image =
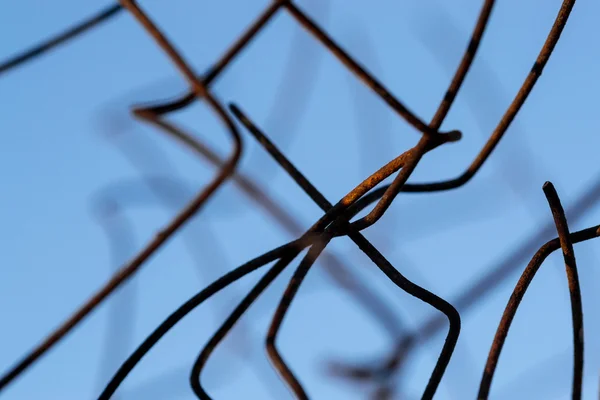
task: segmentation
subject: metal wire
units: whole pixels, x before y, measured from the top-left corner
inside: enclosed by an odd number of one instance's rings
[[[583,374],[583,315],[579,282],[573,247],[573,243],[592,239],[600,235],[600,226],[589,228],[585,230],[570,234],[568,228],[565,214],[555,189],[551,182],[546,182],[543,188],[553,215],[559,237],[543,245],[534,256],[520,278],[506,307],[493,342],[480,386],[478,399],[488,399],[491,383],[501,350],[506,339],[510,325],[518,307],[526,291],[543,262],[553,251],[562,248],[566,269],[571,300],[573,327],[574,355],[574,369],[572,395],[572,399],[581,399],[581,394]]]
[[[474,177],[494,151],[533,89],[557,43],[575,4],[575,0],[564,0],[546,40],[530,72],[510,105],[483,147],[465,171],[458,178],[432,183],[408,183],[411,175],[424,156],[440,146],[461,140],[460,130],[440,131],[472,64],[489,22],[495,1],[484,0],[468,45],[445,94],[431,122],[427,124],[398,99],[372,74],[349,54],[291,0],[272,1],[256,20],[203,76],[198,76],[165,35],[135,1],[123,0],[90,18],[39,45],[0,64],[0,76],[28,62],[124,11],[128,13],[167,56],[187,81],[190,90],[174,100],[135,107],[132,111],[135,116],[157,128],[218,168],[213,180],[149,243],[68,319],[0,378],[0,392],[61,340],[111,294],[142,267],[145,262],[202,209],[205,204],[227,180],[231,180],[244,195],[297,238],[263,254],[226,273],[192,297],[165,319],[120,366],[100,395],[99,400],[112,398],[121,383],[145,355],[171,328],[203,302],[244,276],[270,263],[274,263],[227,318],[200,352],[190,373],[190,384],[198,399],[211,399],[201,382],[200,376],[214,350],[258,297],[302,251],[308,251],[297,267],[276,309],[266,339],[267,353],[275,368],[297,398],[309,399],[308,392],[277,349],[276,342],[285,317],[304,279],[319,256],[325,260],[329,276],[382,324],[390,335],[398,338],[395,350],[376,366],[338,365],[338,371],[352,379],[376,382],[375,398],[391,398],[394,393],[393,379],[403,365],[409,351],[429,339],[449,322],[448,332],[436,364],[422,395],[422,399],[433,399],[459,339],[462,313],[497,287],[552,227],[546,226],[451,303],[405,278],[361,232],[381,220],[400,192],[423,193],[461,188]],[[422,135],[416,144],[381,167],[335,203],[331,203],[238,106],[231,104],[229,110],[292,179],[323,210],[323,214],[307,231],[282,206],[269,197],[263,189],[237,168],[243,152],[242,138],[226,107],[211,93],[210,86],[280,10],[285,10],[291,17],[404,120]],[[544,190],[553,215],[558,238],[548,242],[536,252],[513,291],[495,336],[481,382],[478,399],[488,399],[492,380],[509,327],[527,288],[546,257],[562,247],[571,297],[574,351],[572,398],[581,399],[583,375],[583,312],[573,244],[600,236],[600,225],[570,234],[565,215],[574,221],[580,217],[600,189],[600,183],[583,196],[573,210],[564,211],[552,183],[546,182]],[[432,318],[412,333],[403,333],[403,323],[384,300],[353,274],[338,257],[327,252],[328,243],[340,237],[347,237],[401,290],[428,304],[445,315]],[[224,159],[209,147],[174,123],[166,120],[165,115],[191,105],[196,100],[204,100],[226,128],[233,147],[228,158]],[[355,216],[375,202],[374,207],[363,217],[353,220]],[[391,185],[380,184],[394,175]]]

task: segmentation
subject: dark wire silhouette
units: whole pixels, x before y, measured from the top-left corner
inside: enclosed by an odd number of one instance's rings
[[[35,46],[0,63],[0,75],[33,60],[38,57],[60,45],[78,36],[108,20],[115,16],[124,9],[120,4],[116,4],[108,6],[91,17],[85,20],[57,35]]]

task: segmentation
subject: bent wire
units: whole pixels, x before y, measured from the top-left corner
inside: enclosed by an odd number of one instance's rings
[[[581,399],[583,372],[583,316],[577,269],[573,247],[573,243],[592,239],[600,235],[600,225],[570,234],[567,223],[565,214],[556,191],[550,182],[546,182],[543,188],[549,203],[559,237],[543,245],[533,257],[517,283],[505,309],[492,344],[480,385],[478,399],[482,400],[488,398],[491,384],[501,351],[505,342],[511,324],[518,308],[529,286],[545,259],[554,251],[562,248],[565,264],[571,301],[574,350],[574,365],[572,393],[573,400]]]
[[[450,324],[449,332],[443,349],[422,398],[432,398],[449,362],[460,332],[460,317],[458,313],[451,305],[432,293],[411,282],[396,270],[375,248],[363,235],[358,232],[349,231],[348,236],[398,287],[446,314]],[[318,255],[333,237],[327,234],[319,244],[314,253],[307,255],[296,271],[278,307],[267,338],[267,349],[272,360],[281,374],[300,399],[307,397],[298,381],[282,359],[275,347],[275,339],[286,312],[303,278]],[[238,107],[233,105],[229,107],[234,114],[246,127],[256,139],[307,194],[318,205],[326,212],[334,207],[301,173],[251,121]],[[352,226],[341,220],[340,224],[347,229]]]

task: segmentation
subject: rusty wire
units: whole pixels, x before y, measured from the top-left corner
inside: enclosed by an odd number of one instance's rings
[[[431,122],[427,124],[385,88],[381,82],[356,61],[320,27],[291,1],[274,0],[208,72],[199,77],[144,11],[133,0],[121,0],[120,4],[110,6],[91,18],[34,48],[0,64],[0,75],[27,62],[123,11],[127,11],[166,54],[189,84],[190,91],[175,100],[132,109],[134,115],[169,135],[218,168],[215,177],[164,229],[65,322],[0,378],[0,391],[61,340],[113,292],[127,280],[193,216],[199,212],[207,200],[228,180],[232,180],[241,191],[297,238],[250,261],[223,275],[176,310],[158,326],[121,366],[98,398],[110,399],[127,375],[150,349],[181,319],[208,298],[247,274],[269,263],[275,262],[215,333],[200,353],[191,371],[190,383],[195,394],[202,399],[211,398],[200,383],[200,374],[214,349],[267,286],[303,251],[309,250],[297,268],[275,312],[266,340],[268,354],[279,374],[298,398],[308,399],[307,391],[277,350],[276,339],[286,314],[305,276],[319,256],[326,259],[330,275],[385,326],[391,334],[400,336],[395,351],[376,367],[339,366],[343,373],[354,378],[382,382],[375,394],[376,398],[390,398],[394,390],[391,381],[402,365],[408,351],[430,338],[446,325],[441,316],[434,317],[413,333],[399,334],[397,318],[382,300],[352,275],[334,255],[323,253],[329,242],[340,236],[348,236],[395,285],[445,314],[449,322],[447,337],[422,397],[427,400],[433,398],[450,360],[460,332],[460,314],[489,292],[513,270],[518,267],[518,263],[551,227],[545,227],[451,303],[405,278],[360,232],[381,219],[400,192],[432,192],[459,188],[473,178],[492,154],[531,92],[554,50],[574,5],[575,0],[564,0],[546,40],[528,76],[484,146],[464,172],[458,178],[434,183],[407,183],[422,158],[430,151],[461,138],[460,130],[439,131],[462,85],[477,52],[494,6],[494,0],[484,1],[469,43],[453,78]],[[230,111],[288,174],[323,211],[323,216],[304,233],[285,209],[267,196],[263,190],[236,168],[243,151],[242,139],[237,127],[221,102],[210,91],[210,85],[280,10],[284,10],[404,120],[422,134],[416,145],[396,157],[367,178],[336,203],[331,204],[239,107],[231,104]],[[529,284],[546,257],[555,250],[562,247],[569,283],[573,317],[574,356],[575,360],[572,393],[574,400],[581,397],[583,358],[583,322],[581,299],[572,244],[597,237],[600,233],[598,226],[569,234],[565,214],[575,221],[585,207],[575,207],[579,214],[564,212],[552,185],[548,182],[544,187],[559,237],[548,242],[538,250],[524,272],[508,303],[494,339],[479,391],[479,399],[487,398],[498,359],[512,319]],[[186,107],[196,100],[205,100],[226,128],[233,145],[229,157],[225,159],[163,116]],[[587,205],[600,188],[594,186],[578,203]],[[375,206],[365,216],[353,221],[353,217],[374,202]],[[392,183],[378,187],[384,180],[394,175]]]
[[[581,399],[583,372],[583,314],[581,302],[581,296],[573,246],[574,243],[592,239],[600,235],[600,226],[593,227],[571,234],[568,228],[566,217],[558,196],[554,187],[550,182],[546,182],[543,188],[552,212],[559,237],[546,243],[538,250],[521,276],[512,294],[506,307],[492,345],[479,390],[478,399],[487,399],[493,377],[501,351],[507,336],[510,325],[516,313],[518,307],[526,291],[545,259],[555,250],[562,248],[565,264],[571,301],[573,329],[574,355],[574,365],[572,395],[572,399]]]
[[[555,21],[541,50],[529,74],[509,107],[486,143],[469,167],[459,177],[449,180],[435,183],[407,184],[402,187],[402,191],[433,191],[455,189],[467,183],[479,170],[498,144],[530,93],[549,59],[556,45],[574,5],[575,1],[564,0]],[[406,356],[406,352],[417,342],[416,336],[430,337],[443,327],[443,322],[439,319],[432,319],[417,330],[417,335],[408,335],[399,342],[397,350],[390,359],[386,360],[381,367],[371,373],[364,371],[358,373],[360,375],[370,375],[393,374],[401,364],[401,359]],[[490,286],[496,286],[517,264],[504,264],[500,267],[493,269],[485,275],[474,285],[465,291],[458,300],[454,302],[461,311],[474,304],[484,294],[488,293]],[[487,19],[485,12],[491,12],[494,0],[485,2],[476,28],[470,43],[478,43],[485,27]],[[354,368],[350,368],[347,373],[354,375],[358,374]],[[478,26],[485,17],[482,27]]]

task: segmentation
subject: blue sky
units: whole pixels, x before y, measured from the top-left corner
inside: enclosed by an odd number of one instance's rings
[[[0,315],[3,319],[0,368],[6,369],[84,301],[121,264],[145,244],[214,175],[214,168],[154,129],[129,117],[131,104],[173,97],[185,90],[185,81],[129,14],[124,14],[47,55],[0,77],[0,166],[2,170]],[[566,209],[600,179],[596,165],[600,116],[596,109],[600,64],[597,48],[599,2],[578,1],[557,47],[536,88],[491,159],[469,184],[456,191],[428,195],[402,194],[379,224],[364,232],[404,275],[451,301],[552,218],[541,189],[547,179],[554,183]],[[419,136],[284,13],[280,13],[212,87],[220,100],[239,104],[333,203],[377,168],[416,142]],[[177,306],[221,274],[251,258],[293,238],[253,206],[230,183],[224,186],[185,230],[154,257],[138,275],[2,395],[8,399],[93,399],[121,361]],[[297,3],[424,120],[431,118],[461,56],[480,8],[480,2],[459,0],[453,8],[439,0],[415,2],[381,1],[376,7],[354,0],[304,0]],[[411,182],[454,178],[469,164],[504,112],[531,67],[560,6],[559,2],[511,0],[497,3],[476,60],[443,128],[462,130],[463,140],[430,153],[414,172]],[[302,287],[278,338],[282,352],[314,398],[340,399],[363,398],[368,391],[323,375],[324,362],[329,359],[368,360],[383,355],[392,343],[388,335],[340,289],[330,284],[318,262]],[[569,398],[572,366],[570,308],[562,257],[553,253],[532,284],[515,319],[492,386],[491,399]],[[198,352],[226,314],[259,277],[255,272],[188,316],[140,363],[122,386],[122,399],[194,398],[187,384],[188,372]],[[266,362],[263,338],[292,266],[240,321],[250,335],[237,328],[212,358],[202,379],[214,398],[282,398],[288,394]],[[142,4],[199,73],[207,69],[266,5],[268,1],[149,1]],[[457,351],[436,399],[474,398],[495,328],[520,272],[515,273],[465,314]],[[102,8],[108,1],[22,1],[3,6],[0,18],[0,59],[6,58]],[[246,150],[240,166],[308,228],[322,213],[242,130]],[[599,272],[597,241],[575,245],[582,287],[586,337],[585,398],[595,398],[598,389],[600,320],[594,314],[600,300],[595,291]],[[391,285],[347,238],[335,240],[329,248],[387,299],[411,329],[436,313]],[[205,105],[197,104],[171,117],[225,155],[229,150],[229,138]],[[442,344],[444,331],[415,352],[399,386],[405,398],[419,398]],[[143,183],[140,169],[183,182],[168,208],[155,199]],[[97,211],[109,201],[117,204],[125,219],[112,220],[112,227],[124,224],[113,248]],[[571,231],[582,229],[600,222],[600,209],[592,205],[578,218],[569,218]],[[302,48],[302,56],[294,56],[291,48]],[[250,360],[238,357],[240,347]],[[515,269],[522,272],[528,259]]]

